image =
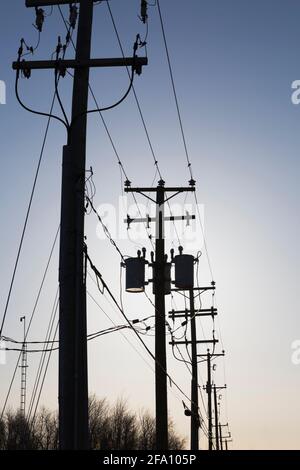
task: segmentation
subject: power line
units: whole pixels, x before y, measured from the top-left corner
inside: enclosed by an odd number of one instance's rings
[[[188,167],[190,174],[191,179],[193,180],[193,176],[190,158],[187,146],[187,143],[183,126],[179,105],[173,72],[172,66],[170,58],[169,50],[166,37],[164,24],[161,11],[160,5],[160,1],[157,0],[157,4],[159,15],[160,21],[163,37],[167,58],[168,65],[170,74],[171,82],[174,95],[177,112],[180,126],[181,133],[183,141]]]
[[[30,330],[33,319],[36,311],[41,294],[49,268],[50,264],[54,251],[56,244],[60,228],[59,226],[56,232],[53,243],[51,247],[49,256],[46,265],[38,292],[30,319],[27,329],[25,338],[27,339],[28,334]],[[18,357],[17,361],[12,377],[6,397],[4,403],[1,414],[1,418],[3,417],[10,394],[12,386],[14,382],[19,363],[21,356],[21,352]]]
[[[133,330],[139,340],[142,344],[144,348],[154,361],[157,363],[157,361],[152,351],[148,347],[140,335],[133,327],[130,322],[130,321],[122,308],[112,293],[106,282],[104,281],[103,277],[99,271],[93,263],[86,250],[86,256],[91,268],[95,273],[102,285],[104,290],[107,291],[112,300],[125,319],[126,321]],[[164,368],[164,373],[166,374],[170,381],[180,392],[185,398],[191,402],[191,400],[174,380]],[[162,367],[160,363],[158,363],[159,367]]]
[[[47,138],[51,119],[49,116],[47,123],[42,145],[35,174],[32,188],[29,201],[28,207],[26,212],[25,221],[23,227],[18,249],[11,280],[8,294],[6,302],[0,330],[0,338],[2,335],[4,326],[6,319],[8,309],[12,291],[18,266],[25,235],[28,223],[30,213],[34,196],[38,178],[43,157]],[[50,115],[54,107],[55,100],[55,96],[54,94],[50,110]]]
[[[50,339],[55,319],[57,312],[59,297],[58,299],[59,289],[57,289],[49,322],[46,334],[46,340],[44,349],[41,355],[38,368],[34,385],[31,397],[27,415],[29,420],[31,415],[33,406],[36,396],[42,371],[46,357],[46,345]]]

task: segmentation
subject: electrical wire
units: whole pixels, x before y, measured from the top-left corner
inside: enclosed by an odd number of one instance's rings
[[[54,94],[50,109],[50,113],[48,119],[40,153],[34,179],[27,210],[18,249],[11,280],[2,320],[1,324],[0,333],[0,338],[2,335],[4,326],[6,318],[10,300],[13,287],[18,266],[22,248],[30,214],[36,187],[41,165],[44,153],[46,142],[48,135],[51,120],[50,116],[54,107],[55,100],[55,96]]]
[[[187,143],[184,130],[183,125],[179,104],[175,83],[173,71],[166,37],[165,29],[159,0],[157,0],[157,5],[160,21],[162,32],[165,48],[170,75],[172,87],[174,95],[177,112],[180,126],[181,133],[183,141],[186,158],[190,174],[191,180],[193,180],[193,176],[189,154],[187,146]]]
[[[46,344],[50,344],[50,339],[54,325],[55,320],[59,303],[59,287],[56,292],[56,293],[48,326],[46,334],[46,340],[44,344],[44,348],[41,355],[32,392],[27,413],[27,419],[30,420],[31,415],[34,404],[36,398],[41,376],[46,358]]]
[[[33,319],[34,318],[39,301],[45,281],[49,268],[51,260],[53,256],[54,250],[57,242],[60,226],[59,226],[55,234],[54,240],[50,250],[50,253],[46,265],[43,275],[42,279],[34,305],[33,310],[31,314],[29,323],[26,331],[25,340],[26,341],[28,335],[30,330]],[[21,356],[21,352],[18,357],[14,371],[12,377],[8,390],[1,413],[1,419],[5,411],[10,394],[15,378]]]
[[[150,136],[142,110],[141,105],[136,92],[134,85],[132,88],[134,97],[141,120],[149,146],[150,150],[154,163],[155,168],[156,168],[158,173],[161,180],[163,180],[162,174],[159,165]],[[108,10],[112,23],[117,39],[122,56],[125,58],[125,54],[124,50],[115,20],[112,11],[110,4],[107,1],[107,6]],[[175,231],[179,245],[181,245],[179,236],[175,221],[173,221]],[[167,201],[168,208],[172,217],[172,213],[169,201]],[[130,75],[128,67],[126,67],[127,74]]]
[[[53,109],[53,106],[50,113],[47,113],[39,111],[34,110],[30,108],[26,105],[24,103],[21,99],[19,93],[19,87],[18,87],[20,76],[20,70],[17,70],[16,74],[15,87],[15,93],[17,100],[22,108],[29,112],[33,114],[38,115],[45,117],[47,117],[50,119],[54,119],[58,121],[63,124],[67,131],[69,130],[67,123],[62,119],[58,116],[51,114]],[[18,60],[19,63],[21,61],[19,60]],[[55,97],[54,100],[55,102]],[[54,102],[53,105],[54,107]],[[20,55],[19,58],[20,59]]]
[[[170,381],[178,390],[185,398],[191,402],[190,398],[174,380],[170,375],[157,360],[152,352],[148,347],[138,332],[134,329],[129,320],[127,316],[112,293],[106,282],[104,281],[103,277],[99,271],[95,266],[92,261],[89,255],[86,250],[86,256],[91,268],[95,273],[95,275],[99,277],[99,280],[103,286],[103,290],[107,291],[113,302],[116,306],[129,325],[131,327],[144,348],[155,362],[164,372]]]
[[[124,165],[121,160],[120,156],[113,139],[111,133],[103,116],[99,110],[99,116],[104,127],[106,133],[112,146],[115,155],[121,172],[124,176],[127,182],[129,178],[125,170]],[[89,83],[89,90],[93,99],[97,109],[101,109],[101,108],[97,100],[94,91]],[[58,9],[61,17],[66,29],[68,28],[67,23],[65,19],[60,5],[58,5]],[[151,234],[149,234],[146,224],[144,222],[144,227],[146,231],[148,238],[153,249],[155,248],[153,243]],[[137,199],[134,193],[132,193],[133,199],[138,210],[140,217],[142,217],[142,215],[137,202]],[[71,39],[72,45],[75,51],[76,48],[73,40]],[[129,69],[128,72],[129,74]],[[134,86],[133,89],[134,91]]]

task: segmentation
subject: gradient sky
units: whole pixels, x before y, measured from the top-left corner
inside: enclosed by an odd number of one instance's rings
[[[221,385],[226,381],[229,390],[222,397],[222,421],[230,423],[234,449],[299,449],[300,406],[299,402],[300,366],[292,365],[292,341],[300,339],[299,298],[299,182],[300,108],[291,103],[291,83],[300,77],[299,47],[300,41],[300,3],[295,0],[161,0],[167,35],[181,109],[200,203],[205,205],[205,232],[217,288],[218,326],[227,355],[224,366],[219,360],[214,380]],[[32,26],[34,11],[25,8],[25,0],[13,0],[2,5],[0,24],[1,46],[0,78],[7,84],[7,105],[1,105],[0,149],[2,174],[1,182],[0,307],[3,312],[35,170],[46,124],[45,120],[27,113],[17,105],[14,93],[14,74],[11,69],[22,36],[30,44],[35,44],[37,35]],[[52,123],[4,331],[5,335],[20,339],[22,334],[19,317],[31,313],[59,220],[61,149],[66,137],[61,125]],[[154,7],[149,9],[148,66],[135,83],[155,151],[165,180],[172,185],[186,185],[189,178],[170,83],[157,11]],[[130,332],[124,334],[151,366],[147,366],[133,348],[116,332],[89,345],[90,391],[113,402],[119,397],[125,398],[133,409],[154,408],[154,386],[152,364]],[[104,115],[130,179],[137,185],[151,185],[155,173],[153,162],[133,97],[131,96],[118,108]],[[89,118],[88,147],[88,166],[93,165],[97,190],[95,204],[109,203],[117,207],[121,190],[119,169],[112,148],[98,115]],[[119,296],[119,259],[108,241],[99,240],[96,235],[97,221],[91,214],[86,223],[90,255]],[[126,53],[130,56],[136,33],[144,34],[144,27],[137,17],[140,0],[111,0],[111,5]],[[93,57],[120,56],[106,4],[95,7],[93,46]],[[34,73],[31,79],[21,81],[21,93],[27,103],[44,111],[49,110],[54,88],[53,73],[44,71]],[[98,100],[105,105],[116,101],[127,87],[128,79],[124,70],[92,71],[91,83]],[[30,334],[31,340],[44,338],[57,286],[57,249]],[[61,20],[55,8],[53,15],[47,19],[36,59],[49,59],[56,46],[57,36],[66,34]],[[180,393],[172,387],[169,393],[169,408],[177,429],[183,435],[189,438],[189,421],[184,417]],[[54,355],[40,403],[54,409],[57,405],[57,356]],[[124,304],[130,319],[151,314],[151,309],[144,297],[125,295]],[[185,392],[189,394],[189,377],[183,365],[175,362],[169,350],[169,370]],[[8,364],[1,367],[0,395],[3,402],[16,360],[16,353],[8,353]],[[110,322],[93,304],[89,303],[89,331],[111,327]],[[89,289],[116,323],[124,323],[91,283]],[[67,76],[61,86],[63,101],[69,110],[72,79]],[[29,394],[32,389],[38,358],[29,356]],[[200,277],[203,282],[211,282],[204,255],[200,263]],[[125,254],[134,255],[136,244],[121,239],[120,246]],[[19,398],[19,376],[11,394],[10,406],[17,406]],[[152,348],[154,338],[148,338],[146,343]],[[205,382],[205,369],[200,368],[201,377]],[[200,443],[204,449],[207,444],[203,436]],[[183,306],[181,299],[176,299],[178,306]],[[206,334],[212,329],[205,324]]]

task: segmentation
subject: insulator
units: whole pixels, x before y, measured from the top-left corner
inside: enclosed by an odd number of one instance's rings
[[[137,293],[144,292],[145,288],[145,263],[146,265],[145,259],[139,256],[135,258],[128,258],[125,260],[126,274],[126,291],[128,292]]]
[[[43,25],[45,18],[44,10],[41,8],[36,7],[36,27],[39,32],[42,32]]]
[[[78,7],[75,5],[70,5],[70,11],[69,20],[70,26],[74,29],[75,29],[77,21],[78,15]]]
[[[193,255],[183,254],[175,256],[174,260],[175,266],[175,287],[181,289],[187,289],[185,290],[193,289],[194,285],[194,259]]]
[[[144,24],[145,24],[148,18],[147,10],[148,6],[147,1],[145,0],[141,0],[141,18]]]

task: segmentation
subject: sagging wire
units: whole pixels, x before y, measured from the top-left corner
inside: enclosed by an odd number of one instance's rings
[[[125,325],[119,325],[94,332],[87,335],[87,341],[91,341],[101,336],[125,329],[131,329],[131,326]],[[59,344],[59,340],[37,341],[26,341],[24,344],[24,341],[18,341],[10,338],[2,337],[4,341],[19,345],[27,345],[25,346],[32,345],[50,345]],[[146,325],[144,320],[135,319],[137,320],[132,320],[132,324],[140,323],[144,325],[144,328],[140,328],[136,327],[135,328],[138,332],[142,334],[150,328],[152,328]],[[46,349],[46,348],[38,350],[32,349],[27,349],[26,352],[31,353],[39,353],[37,352],[45,353],[58,350],[60,347],[54,347],[56,348]],[[19,349],[7,347],[8,348],[2,348],[2,350],[7,351],[21,351],[24,349]],[[149,318],[151,317],[147,317],[146,320]]]
[[[87,199],[92,201],[93,204],[94,202],[94,198],[96,194],[96,187],[93,178],[94,172],[93,174],[93,169],[91,166],[90,169],[85,171],[90,175],[86,177],[85,184],[85,189],[87,197]],[[85,207],[85,211],[87,215],[90,215],[92,211],[91,205],[87,202]]]
[[[146,137],[154,163],[154,165],[158,172],[160,179],[163,180],[162,174],[160,169],[158,160],[155,153],[153,145],[151,141],[149,133],[144,116],[134,85],[133,85],[132,89],[133,93],[141,120],[145,133]],[[125,58],[125,54],[124,50],[118,30],[110,4],[107,1],[107,7],[117,39],[122,56]],[[173,222],[175,231],[179,245],[181,244],[178,231],[174,220]],[[169,201],[166,201],[171,215],[172,213]],[[127,73],[130,78],[130,73],[128,67],[126,67]],[[153,247],[153,243],[149,236],[150,241]],[[133,196],[136,203],[136,198],[134,194]],[[156,6],[156,2],[155,5],[150,6]]]
[[[127,90],[121,99],[120,99],[115,103],[111,105],[105,107],[93,109],[94,110],[89,110],[74,117],[73,122],[72,120],[71,126],[73,126],[78,119],[84,116],[89,114],[102,112],[110,110],[118,106],[126,99],[130,92],[133,86],[135,72],[139,74],[140,74],[140,70],[135,63],[135,61],[137,57],[136,53],[138,49],[139,45],[139,39],[140,41],[139,35],[137,35],[136,40],[134,44],[133,51],[133,57],[134,63],[132,67],[130,81],[129,86]]]
[[[133,58],[134,62],[132,68],[129,86],[124,95],[115,103],[106,107],[89,110],[74,117],[74,118],[70,124],[60,98],[58,91],[58,83],[60,76],[65,77],[66,71],[60,62],[59,54],[63,51],[63,59],[67,48],[72,38],[71,29],[74,30],[76,26],[77,16],[77,6],[70,6],[69,29],[66,38],[66,44],[62,45],[60,37],[59,36],[57,48],[55,52],[56,56],[57,66],[55,70],[55,92],[61,108],[65,121],[58,116],[51,114],[52,115],[39,111],[33,110],[23,103],[19,95],[18,84],[20,76],[20,70],[18,67],[16,74],[16,78],[15,91],[17,99],[20,105],[27,111],[40,116],[50,117],[59,121],[65,126],[69,135],[71,129],[78,119],[91,113],[108,111],[120,105],[127,97],[132,89],[135,73],[140,74],[142,70],[135,64],[135,60],[137,57],[137,51],[140,46],[141,41],[139,35],[137,35],[133,50]],[[25,42],[22,38],[20,47],[18,51],[18,57],[17,62],[20,64],[24,51]],[[24,67],[21,72],[25,78],[29,79],[31,76],[31,69]],[[35,27],[41,32],[43,23],[42,20],[41,12],[39,12],[39,18],[37,21],[38,26]]]
[[[129,179],[114,142],[111,133],[108,128],[107,124],[101,112],[99,112],[99,116],[103,125],[110,142],[118,163],[121,175],[121,182],[122,180],[122,175],[127,182]],[[100,105],[99,105],[93,90],[89,83],[89,90],[91,94],[95,104],[98,109],[100,109]],[[64,16],[60,5],[58,5],[58,9],[63,22],[65,26],[66,30],[68,29],[67,22]],[[147,236],[153,249],[154,249],[154,246],[151,234],[149,234],[146,224],[144,222],[145,231],[146,229]],[[114,26],[117,35],[118,35],[112,14],[108,1],[107,0],[107,5],[109,9]],[[136,195],[132,192],[132,196],[136,206],[138,206]],[[123,57],[125,57],[122,45],[118,36],[118,38]],[[72,47],[76,50],[75,44],[71,38]],[[137,97],[133,85],[133,93],[137,101]],[[130,73],[127,66],[126,68],[127,72],[130,77]],[[140,210],[139,212],[140,217],[142,217]],[[143,122],[146,132],[145,122]],[[148,138],[150,146],[152,145]],[[123,183],[122,185],[122,194],[123,192]],[[141,112],[141,108],[139,108],[140,114]],[[156,165],[159,162],[155,162]],[[67,71],[69,74],[71,73]],[[153,147],[152,152],[153,154]]]
[[[23,108],[27,111],[33,114],[38,115],[44,116],[48,118],[52,118],[60,122],[66,127],[67,131],[69,131],[69,128],[66,122],[58,116],[55,115],[51,113],[47,113],[39,111],[33,110],[23,103],[19,95],[19,90],[18,86],[20,77],[20,69],[17,69],[16,74],[15,88],[15,92],[17,100],[21,106]],[[23,43],[21,40],[21,44],[20,47],[18,51],[18,57],[17,61],[20,65],[22,55],[23,53]],[[30,70],[28,69],[23,69],[22,72],[24,77],[28,79],[30,78],[31,74]]]
[[[138,332],[134,329],[129,320],[127,316],[117,301],[107,284],[104,280],[101,274],[94,265],[89,256],[87,251],[87,247],[85,247],[85,252],[86,256],[91,268],[99,278],[99,280],[103,286],[103,290],[107,292],[115,305],[125,319],[128,324],[129,324],[139,340],[147,352],[155,362],[162,370],[166,375],[170,382],[170,384],[173,384],[180,393],[191,403],[192,403],[190,398],[174,380],[171,376],[161,364],[162,363],[158,362],[155,356],[148,347]]]

